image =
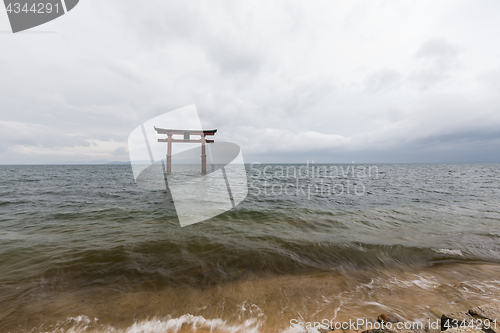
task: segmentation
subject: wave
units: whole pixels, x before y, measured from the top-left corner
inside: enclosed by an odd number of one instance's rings
[[[186,314],[176,318],[157,318],[146,320],[136,322],[130,326],[125,328],[118,328],[111,325],[100,325],[97,317],[93,319],[83,315],[68,318],[47,329],[47,328],[42,329],[44,333],[168,333],[204,331],[227,333],[259,333],[263,322],[255,318],[248,319],[239,324],[232,324],[220,318],[211,319],[207,319],[202,316],[195,316],[190,314]],[[37,332],[36,329],[29,332]]]
[[[317,272],[351,271],[369,269],[383,269],[403,267],[421,267],[447,263],[478,262],[489,253],[492,262],[498,255],[495,249],[480,248],[477,252],[452,249],[415,247],[399,245],[366,244],[355,242],[335,244],[321,243],[310,241],[292,242],[281,239],[249,239],[245,242],[218,242],[207,237],[206,239],[193,239],[186,241],[154,241],[133,246],[120,245],[106,250],[99,248],[82,250],[53,261],[42,261],[26,270],[23,279],[41,278],[47,285],[87,286],[101,284],[118,283],[126,287],[148,284],[159,288],[180,285],[203,286],[254,277]]]

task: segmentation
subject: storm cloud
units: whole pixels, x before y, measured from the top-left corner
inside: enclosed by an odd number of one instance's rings
[[[195,103],[205,128],[218,128],[215,140],[234,142],[241,146],[246,162],[352,162],[499,162],[500,104],[500,47],[496,41],[500,26],[497,17],[500,4],[494,1],[397,2],[387,1],[313,2],[285,1],[265,2],[219,1],[205,2],[82,0],[74,10],[58,19],[21,34],[11,34],[6,12],[0,12],[0,163],[83,163],[128,160],[127,139],[129,133],[144,121],[174,109]]]

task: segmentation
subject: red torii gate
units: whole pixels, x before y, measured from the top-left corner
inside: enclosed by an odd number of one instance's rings
[[[158,142],[167,142],[167,153],[166,157],[167,161],[167,174],[171,174],[172,143],[201,143],[201,164],[202,174],[205,175],[206,173],[206,158],[205,143],[214,143],[214,140],[207,140],[205,136],[214,136],[218,129],[210,130],[190,130],[168,129],[158,128],[154,126],[154,128],[158,134],[166,134],[168,138],[164,139],[158,139]],[[182,139],[174,139],[172,136],[174,135],[182,135],[185,137]],[[191,135],[200,135],[200,140],[191,139]]]

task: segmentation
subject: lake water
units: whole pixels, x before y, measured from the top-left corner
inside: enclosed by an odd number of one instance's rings
[[[495,299],[500,295],[500,164],[420,164],[332,165],[328,164],[286,165],[246,165],[249,194],[236,208],[208,220],[181,228],[169,193],[166,189],[150,190],[137,187],[129,165],[61,166],[0,166],[0,332],[183,332],[213,330],[217,332],[306,332],[290,326],[290,320],[305,321],[331,319],[363,318],[389,312],[407,320],[438,318],[440,311],[465,308]]]

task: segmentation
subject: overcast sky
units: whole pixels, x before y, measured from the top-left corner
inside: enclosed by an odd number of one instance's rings
[[[195,104],[205,128],[218,128],[216,140],[240,144],[246,162],[395,162],[500,162],[500,1],[477,1],[249,1],[81,0],[73,10],[60,18],[22,33],[12,34],[6,12],[0,9],[0,164],[35,163],[82,163],[96,161],[128,161],[127,138],[132,130],[149,119],[180,107]]]

